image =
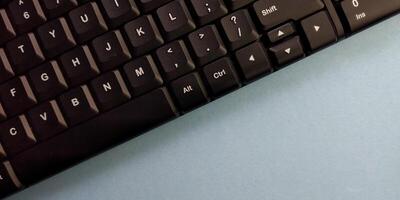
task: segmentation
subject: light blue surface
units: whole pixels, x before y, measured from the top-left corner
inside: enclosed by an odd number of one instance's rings
[[[101,200],[117,199],[142,200],[364,200],[400,200],[400,16],[397,16],[323,51],[206,106],[96,157],[13,196],[9,199],[68,200],[92,199]]]

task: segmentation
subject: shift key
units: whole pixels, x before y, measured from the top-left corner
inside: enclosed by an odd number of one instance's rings
[[[400,10],[400,0],[344,0],[341,4],[343,10],[350,26],[351,31],[355,31],[373,22],[393,13]]]
[[[324,4],[322,0],[260,0],[254,3],[253,8],[261,25],[262,25],[264,30],[267,30],[287,21],[292,20],[297,21],[306,16],[324,8]]]

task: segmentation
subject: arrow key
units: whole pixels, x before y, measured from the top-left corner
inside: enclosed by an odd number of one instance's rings
[[[301,21],[301,24],[308,40],[311,50],[314,50],[320,48],[337,40],[337,36],[333,27],[330,19],[328,15],[325,11],[322,11],[309,17]]]
[[[299,36],[296,36],[284,42],[272,47],[269,49],[273,54],[275,57],[278,64],[282,65],[292,61],[305,55]]]
[[[263,46],[260,42],[255,42],[237,51],[235,54],[241,70],[246,80],[250,80],[262,74],[272,72],[273,70],[272,66],[265,50]]]
[[[293,23],[289,22],[291,23],[287,23],[279,27],[268,32],[267,35],[270,42],[274,43],[288,37],[289,36],[295,33],[296,33],[296,31]]]

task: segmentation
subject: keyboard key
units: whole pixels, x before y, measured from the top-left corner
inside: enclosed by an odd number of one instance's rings
[[[34,91],[38,99],[43,100],[49,99],[54,97],[64,91],[68,88],[67,84],[57,62],[55,61],[51,61],[45,63],[29,72],[29,78],[32,85]]]
[[[5,110],[8,115],[13,116],[21,113],[36,104],[37,101],[27,80],[25,76],[20,76],[22,77],[15,78],[7,82],[0,86],[0,98],[3,104]]]
[[[98,7],[94,1],[90,3],[86,4],[75,9],[70,12],[69,16],[74,32],[79,43],[82,43],[87,41],[102,33],[107,32],[108,28]]]
[[[194,70],[195,66],[186,47],[186,46],[182,40],[178,40],[180,41],[175,41],[164,46],[158,49],[156,52],[158,59],[162,67],[165,76],[168,80],[172,80],[193,70]]]
[[[54,18],[62,15],[63,14],[64,14],[70,10],[78,6],[78,4],[77,0],[42,0],[43,9],[45,10],[46,15],[50,18]]]
[[[33,33],[28,33],[17,38],[11,41],[6,44],[6,51],[7,51],[12,65],[16,73],[23,73],[35,66],[41,63],[45,60],[44,56]]]
[[[102,70],[106,70],[113,69],[131,59],[131,55],[121,34],[119,30],[115,31],[109,32],[97,38],[92,41],[92,46],[98,61],[99,61],[99,66]]]
[[[294,24],[291,22],[289,22],[270,31],[267,34],[269,41],[273,43],[280,41],[296,33],[296,30]]]
[[[43,23],[47,20],[40,5],[38,1],[39,0],[12,0],[8,5],[8,12],[18,32],[22,33],[26,32]]]
[[[16,178],[16,177],[9,162],[7,161],[0,164],[0,197],[3,197],[11,193],[11,192],[15,192],[18,189],[22,187],[22,186]]]
[[[175,108],[166,89],[157,89],[106,113],[70,129],[65,132],[26,151],[10,160],[12,166],[14,167],[15,173],[19,175],[21,182],[28,185],[75,164],[82,159],[92,155],[134,136],[137,136],[146,130],[170,119],[177,115]]]
[[[78,85],[88,80],[94,78],[98,73],[99,75],[99,70],[95,61],[88,47],[86,46],[81,46],[76,48],[71,51],[64,54],[60,57],[60,61],[62,66],[62,69],[66,76],[66,78],[70,85]]]
[[[15,37],[16,35],[15,31],[5,10],[4,9],[0,9],[0,36],[1,34],[0,41],[0,45],[9,40]]]
[[[0,125],[0,138],[8,156],[12,156],[16,154],[33,146],[36,142],[36,140],[25,116],[21,114],[21,116],[11,119],[1,124]]]
[[[253,4],[253,8],[261,25],[264,30],[267,30],[273,27],[289,20],[299,20],[304,17],[315,12],[324,8],[324,4],[322,0],[295,0],[297,1],[289,0],[259,0]]]
[[[185,4],[183,0],[177,0],[167,4],[157,10],[157,14],[163,28],[167,40],[172,40],[189,32],[195,29],[195,25]]]
[[[196,14],[197,21],[198,21],[200,25],[203,25],[208,23],[223,16],[228,12],[226,7],[222,0],[191,0],[192,5]]]
[[[248,4],[251,4],[249,3],[256,1],[254,0],[225,0],[225,1],[231,10],[235,10]]]
[[[6,120],[7,118],[6,112],[5,111],[0,101],[0,122]],[[1,159],[1,155],[0,157]]]
[[[43,25],[39,27],[37,31],[39,40],[40,40],[45,54],[47,57],[51,58],[62,53],[67,50],[75,46],[76,44],[75,40],[65,19],[63,18],[58,18]]]
[[[390,14],[400,10],[400,1],[396,0],[383,0],[379,1],[367,0],[344,0],[340,3],[352,31],[355,31],[365,26]]]
[[[147,55],[134,60],[127,63],[123,68],[125,74],[128,79],[130,87],[132,88],[134,96],[137,96],[156,88],[163,84],[163,80],[158,72],[157,67],[154,61],[150,55]]]
[[[131,97],[119,71],[113,71],[102,75],[99,77],[91,81],[91,86],[94,96],[97,101],[98,105],[101,110],[108,110],[125,102],[129,100]]]
[[[296,36],[289,40],[270,48],[271,53],[272,52],[276,59],[279,64],[282,65],[295,60],[299,58],[304,57],[305,55],[302,45],[300,41],[300,37]]]
[[[337,36],[330,19],[328,15],[325,11],[322,11],[307,18],[301,21],[301,24],[308,40],[311,50],[315,50],[322,47],[334,42],[337,40]]]
[[[66,119],[68,123],[72,126],[89,119],[93,117],[99,113],[98,109],[87,86],[82,86],[71,90],[64,94],[59,97],[59,102]]]
[[[1,83],[13,77],[14,75],[14,73],[12,69],[8,59],[5,53],[4,49],[0,48],[0,83]]]
[[[261,74],[270,73],[273,71],[272,65],[269,59],[265,49],[263,45],[259,42],[255,42],[239,50],[235,53],[236,58],[239,64],[241,70],[246,80],[250,80],[255,78]]]
[[[136,17],[140,15],[138,8],[133,0],[101,0],[104,9],[108,20],[112,27],[116,27],[131,20]]]
[[[207,82],[211,89],[212,93],[214,96],[218,96],[226,93],[227,92],[239,87],[240,85],[239,79],[235,71],[234,66],[232,62],[228,57],[225,57],[207,65],[203,68],[204,75],[207,81]]]
[[[233,50],[239,48],[248,44],[258,39],[259,36],[255,27],[247,10],[239,10],[221,19],[221,24],[226,36],[229,42],[230,49]]]
[[[146,12],[150,11],[163,5],[164,4],[168,3],[168,2],[172,0],[139,0],[139,2],[141,6],[143,11]]]
[[[172,82],[171,85],[172,90],[177,100],[179,106],[182,110],[187,111],[199,106],[207,102],[208,100],[207,94],[199,75],[196,73],[192,73],[178,79]]]
[[[227,51],[220,37],[215,25],[208,25],[194,32],[190,33],[188,37],[192,48],[196,56],[196,60],[199,65],[203,65],[225,55]]]
[[[46,102],[32,109],[28,113],[28,118],[31,123],[31,125],[36,137],[39,141],[43,141],[60,133],[66,129],[67,125],[65,120],[55,100],[49,101],[51,102]]]
[[[154,49],[162,45],[164,42],[158,29],[151,15],[146,15],[138,18],[126,24],[124,28],[127,34],[131,44],[133,48],[133,54],[136,56],[142,55],[153,49]]]

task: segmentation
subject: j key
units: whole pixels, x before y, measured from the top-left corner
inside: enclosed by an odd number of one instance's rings
[[[18,114],[22,112],[36,104],[36,99],[33,93],[31,88],[28,83],[27,78],[23,76],[18,78],[15,78],[3,84],[0,88],[0,98],[2,102],[7,114],[11,116]]]
[[[15,37],[16,35],[15,31],[5,10],[4,9],[0,9],[0,36],[1,34],[0,41],[0,45],[9,40]]]
[[[322,0],[295,0],[297,1],[289,0],[259,0],[253,4],[253,7],[258,19],[264,30],[267,30],[286,21],[291,20],[298,20],[302,18],[323,8],[324,8],[324,4]]]
[[[50,18],[54,18],[59,16],[63,14],[76,7],[78,4],[77,0],[41,0],[42,2],[43,8],[45,11],[46,15]]]
[[[174,1],[165,5],[157,10],[157,14],[163,28],[167,40],[172,40],[191,31],[195,29],[195,25],[185,4],[183,0],[177,0],[179,1]]]
[[[185,45],[183,41],[179,40],[180,41],[175,41],[164,46],[158,49],[156,52],[158,59],[159,60],[165,75],[168,80],[172,80],[193,70],[194,70],[195,66]]]
[[[130,22],[125,25],[124,28],[129,38],[131,44],[133,48],[133,54],[137,56],[142,55],[149,51],[162,45],[164,42],[158,29],[151,15],[145,15]]]
[[[37,146],[26,151],[16,157],[12,158],[11,163],[22,182],[28,185],[76,163],[81,159],[99,152],[100,150],[114,145],[134,136],[137,136],[154,125],[157,125],[176,116],[176,112],[170,96],[165,88],[160,88],[126,103],[95,118],[70,129],[65,132],[37,145]],[[109,122],[113,122],[112,127]]]
[[[208,25],[192,33],[188,36],[191,46],[195,53],[197,62],[199,65],[203,65],[220,57],[226,54],[227,51],[220,37],[215,25]]]
[[[64,54],[60,57],[62,68],[65,73],[67,81],[72,85],[77,85],[82,83],[96,76],[99,72],[97,65],[88,47],[86,46],[82,46],[76,48],[71,51]]]
[[[266,51],[263,46],[260,42],[255,42],[250,45],[243,48],[239,50],[235,53],[236,58],[239,64],[241,70],[246,80],[250,80],[253,79],[262,74],[269,73],[271,73],[273,70],[272,66],[268,57]]]
[[[272,30],[267,33],[269,41],[270,41],[273,43],[277,42],[294,34],[296,31],[295,27],[293,23],[289,22]]]
[[[229,42],[229,45],[232,50],[236,49],[257,40],[259,36],[255,27],[247,10],[239,10],[221,19],[221,23],[224,30],[226,36]]]
[[[51,102],[46,102],[32,109],[28,113],[28,118],[31,123],[31,125],[36,137],[39,141],[43,141],[51,137],[60,133],[66,129],[67,125],[65,120],[55,100],[49,101]]]
[[[337,40],[337,36],[335,31],[332,25],[330,18],[326,12],[322,11],[307,18],[301,21],[301,24],[308,40],[308,41],[312,51],[313,50],[320,48]]]
[[[146,12],[147,12],[154,9],[159,7],[168,2],[172,0],[139,0],[139,2],[141,6],[143,11]]]
[[[0,137],[3,146],[8,156],[12,156],[32,146],[36,143],[36,140],[25,116],[21,114],[21,116],[11,119],[5,122],[0,125]]]
[[[69,91],[59,97],[59,102],[68,124],[72,126],[89,119],[95,116],[99,111],[87,86],[82,86]]]
[[[21,187],[21,185],[19,182],[15,183],[13,179],[14,178],[15,179],[16,178],[11,166],[9,162],[4,162],[0,164],[0,197],[3,197],[11,193],[16,191],[17,189]]]
[[[67,84],[62,74],[58,64],[56,61],[50,61],[34,69],[29,72],[29,78],[32,85],[34,91],[38,99],[43,100],[47,99],[52,98],[59,94],[67,89]]]
[[[33,33],[28,33],[17,38],[11,41],[6,44],[6,51],[7,51],[12,65],[16,73],[21,73],[25,72],[31,68],[43,62],[44,60],[44,56],[39,46],[36,38]]]
[[[298,58],[304,57],[304,51],[299,36],[296,36],[289,40],[270,48],[270,50],[274,55],[278,63],[281,65],[285,64],[294,60]]]
[[[254,0],[226,0],[227,4],[231,10],[235,10],[248,4],[251,4],[249,3],[256,1]]]
[[[0,83],[1,83],[13,77],[14,75],[14,73],[12,69],[8,59],[5,53],[4,49],[0,48]]]
[[[400,10],[400,0],[382,0],[378,1],[370,0],[345,0],[341,2],[342,8],[349,23],[351,31],[355,31],[385,16]]]
[[[100,110],[108,110],[125,102],[129,100],[131,97],[119,71],[116,70],[102,75],[96,79],[92,80],[90,85],[92,89],[94,96],[97,101]]]
[[[223,94],[233,89],[238,88],[240,84],[239,79],[234,69],[234,66],[232,62],[228,57],[225,57],[207,65],[203,68],[203,72],[206,79],[209,85],[214,96],[222,95]]]
[[[191,0],[192,5],[196,14],[197,20],[201,26],[208,23],[223,16],[228,12],[226,7],[222,0]]]
[[[7,116],[5,111],[0,101],[0,122],[5,120],[6,118],[7,120]]]
[[[102,33],[107,32],[108,28],[98,7],[96,3],[92,2],[79,7],[73,10],[69,14],[69,16],[72,26],[77,37],[78,42],[82,43]]]
[[[43,50],[46,56],[51,58],[75,46],[76,44],[75,39],[74,39],[66,21],[64,18],[58,18],[43,25],[39,27],[37,31],[39,40],[40,40],[43,48]]]
[[[177,100],[179,106],[182,110],[187,111],[199,106],[207,102],[208,100],[207,94],[200,77],[198,73],[192,73],[178,79],[172,82],[171,85],[172,90]]]
[[[140,14],[137,6],[134,0],[101,0],[101,2],[105,11],[106,15],[107,18],[112,27],[116,27],[131,20],[136,17]]]
[[[99,61],[99,67],[103,70],[107,70],[112,69],[122,64],[131,59],[131,55],[121,34],[119,30],[110,32],[109,32],[97,38],[92,41],[92,46],[98,61]]]
[[[134,96],[137,96],[156,88],[163,84],[163,80],[158,72],[157,67],[154,61],[150,55],[146,55],[135,60],[128,62],[123,68],[125,74],[128,79],[130,87],[132,88]]]
[[[12,0],[8,5],[8,12],[13,21],[16,28],[20,33],[26,32],[39,25],[45,22],[46,18],[38,0]]]

